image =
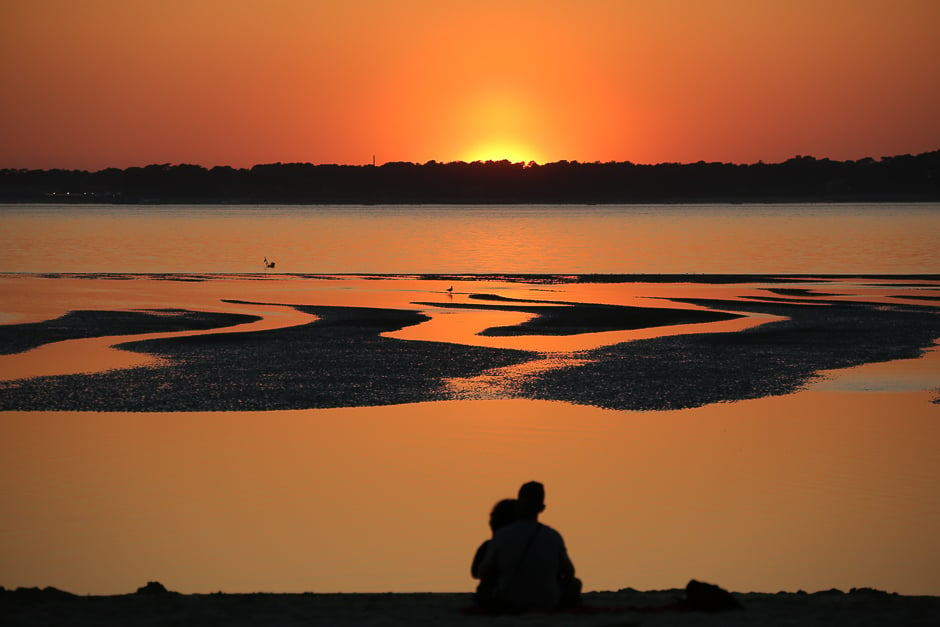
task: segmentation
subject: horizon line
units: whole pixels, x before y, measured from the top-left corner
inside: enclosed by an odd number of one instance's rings
[[[0,167],[0,171],[47,171],[99,172],[107,170],[126,170],[135,168],[192,166],[210,170],[217,168],[240,170],[250,170],[255,167],[278,165],[298,165],[346,167],[358,167],[362,168],[404,164],[416,166],[439,165],[463,165],[508,163],[512,165],[521,165],[525,168],[532,167],[541,167],[558,164],[577,165],[624,165],[647,166],[678,165],[682,166],[706,164],[711,165],[753,166],[762,165],[780,165],[791,161],[804,159],[846,163],[856,163],[862,161],[872,161],[876,162],[903,157],[918,157],[940,152],[940,148],[923,152],[886,155],[877,157],[867,156],[854,159],[835,159],[807,154],[798,154],[781,161],[766,161],[762,159],[750,162],[718,161],[709,161],[702,159],[695,161],[665,161],[641,163],[628,160],[589,161],[561,159],[553,161],[539,162],[534,160],[524,161],[514,161],[509,158],[466,161],[462,160],[439,161],[434,158],[423,162],[399,160],[388,161],[377,164],[373,155],[371,162],[354,163],[296,161],[282,161],[258,162],[248,166],[236,166],[225,164],[208,165],[183,161],[175,162],[152,162],[145,165],[113,166],[106,166],[95,169],[85,168],[51,167],[35,168],[9,166]]]

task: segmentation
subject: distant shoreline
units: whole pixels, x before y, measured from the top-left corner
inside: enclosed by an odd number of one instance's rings
[[[507,161],[428,163],[389,162],[380,166],[295,163],[260,164],[249,168],[213,167],[185,164],[157,164],[123,169],[109,168],[101,171],[0,169],[0,202],[151,204],[488,204],[637,204],[834,202],[932,202],[940,200],[940,150],[925,153],[842,162],[801,155],[777,164],[671,163],[645,165],[628,162],[588,163],[561,161],[542,165]]]

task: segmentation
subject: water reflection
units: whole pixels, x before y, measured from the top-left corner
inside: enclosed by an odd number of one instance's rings
[[[468,566],[473,549],[486,534],[485,515],[492,503],[534,477],[549,487],[545,521],[563,530],[587,589],[680,587],[691,576],[718,581],[736,590],[818,589],[874,586],[911,594],[938,592],[940,504],[936,491],[940,462],[934,452],[940,425],[927,393],[862,394],[809,391],[794,395],[676,412],[627,413],[533,401],[462,401],[362,409],[222,414],[1,414],[0,483],[12,515],[4,521],[2,585],[51,585],[78,592],[117,593],[154,578],[182,591],[365,591],[470,590]],[[887,429],[886,415],[898,416]]]
[[[0,269],[9,272],[187,272],[238,273],[263,271],[263,256],[277,259],[278,271],[331,273],[494,272],[563,273],[740,273],[915,273],[940,271],[940,258],[935,242],[940,222],[936,204],[758,204],[750,205],[494,206],[380,206],[358,207],[300,206],[200,206],[8,205],[0,216]]]
[[[544,521],[562,529],[587,590],[676,587],[695,576],[740,591],[810,590],[869,586],[911,594],[940,594],[940,507],[939,406],[932,402],[940,385],[940,350],[919,359],[834,371],[801,393],[671,412],[622,412],[550,402],[489,400],[470,382],[454,394],[470,400],[368,408],[250,413],[152,413],[0,412],[0,488],[7,514],[0,525],[0,586],[51,586],[80,593],[121,594],[154,579],[183,592],[316,591],[468,591],[474,586],[467,573],[473,550],[487,533],[486,514],[494,502],[530,479],[542,480],[549,490]],[[205,281],[5,278],[0,283],[12,320],[43,320],[73,308],[155,308],[171,306],[216,311],[232,306],[220,300],[233,297],[261,302],[410,307],[450,285],[410,280],[316,280],[226,277]],[[634,304],[672,295],[746,298],[768,296],[767,285],[538,285],[486,282],[473,288],[515,297]],[[937,293],[891,281],[820,281],[811,287],[844,298],[888,299],[904,293],[930,297]],[[465,338],[481,322],[475,318],[453,327]],[[577,356],[547,354],[546,359],[573,359]],[[269,307],[271,318],[290,309]]]
[[[451,398],[465,400],[497,400],[524,396],[522,386],[525,379],[550,370],[582,365],[588,361],[569,353],[550,353],[543,353],[540,357],[524,363],[488,370],[479,375],[471,377],[445,379],[444,384],[449,392]]]
[[[489,328],[521,324],[535,316],[512,312],[479,312],[464,310],[449,310],[445,307],[442,312],[436,309],[422,310],[432,317],[430,321],[394,332],[384,333],[385,337],[408,340],[442,341],[494,348],[502,348],[556,353],[584,351],[623,342],[659,337],[692,333],[716,333],[740,331],[780,318],[768,315],[751,315],[738,319],[704,323],[662,326],[626,331],[608,331],[562,336],[535,335],[513,336],[488,336],[479,334]]]

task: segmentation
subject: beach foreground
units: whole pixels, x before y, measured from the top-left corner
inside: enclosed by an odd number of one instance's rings
[[[809,625],[934,625],[940,613],[940,596],[904,596],[870,589],[834,590],[812,593],[733,593],[743,609],[723,611],[688,610],[682,607],[685,590],[596,592],[586,594],[584,608],[565,612],[491,616],[474,612],[470,593],[298,594],[180,594],[162,589],[162,585],[151,583],[132,594],[108,596],[77,596],[53,588],[4,590],[0,594],[0,620],[7,625],[196,625],[342,625],[368,627],[401,625],[422,626],[426,625],[615,626]]]

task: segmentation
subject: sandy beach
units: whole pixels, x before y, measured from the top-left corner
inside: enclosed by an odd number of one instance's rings
[[[585,594],[583,608],[553,613],[535,612],[516,615],[486,615],[475,611],[470,594],[449,593],[323,594],[228,594],[182,595],[171,591],[158,594],[143,592],[111,596],[77,596],[53,589],[25,589],[0,592],[0,618],[9,626],[69,624],[80,627],[87,625],[205,625],[290,627],[328,625],[356,627],[436,626],[445,625],[465,626],[486,625],[529,627],[643,627],[782,626],[933,626],[940,615],[940,597],[909,597],[868,589],[842,591],[759,593],[733,593],[742,610],[710,611],[682,608],[683,589],[644,592],[629,590]]]

